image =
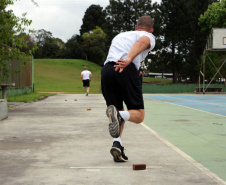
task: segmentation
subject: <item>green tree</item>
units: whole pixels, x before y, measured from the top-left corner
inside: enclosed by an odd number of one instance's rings
[[[60,58],[60,57],[62,54],[61,50],[62,50],[64,46],[64,42],[61,39],[57,38],[49,37],[51,38],[46,38],[44,44],[42,48],[42,58]]]
[[[105,22],[105,14],[102,7],[98,5],[91,5],[86,11],[84,16],[82,20],[83,20],[83,23],[80,30],[80,35],[83,35],[83,33],[93,31],[91,30],[95,29],[97,25],[98,26],[102,28],[102,26]]]
[[[64,54],[66,50],[66,46],[63,40],[59,38],[53,38],[53,42],[54,42],[56,46],[58,46],[59,49],[58,50],[56,54],[55,58],[64,58]]]
[[[160,7],[161,6],[157,3],[154,3],[153,6],[151,14],[152,19],[153,17],[154,23],[154,31],[153,33],[156,39],[156,44],[154,50],[154,51],[149,54],[144,62],[147,67],[148,70],[152,72],[160,72],[165,73],[163,72],[168,72],[167,69],[168,69],[165,64],[168,56],[165,53],[163,45],[163,34],[164,36],[163,28],[164,28],[163,24],[162,13]],[[149,60],[150,58],[151,62],[149,64]]]
[[[100,65],[102,66],[106,56],[105,51],[105,43],[106,35],[101,28],[97,26],[91,33],[85,32],[82,36],[83,41],[82,44],[83,54],[87,60],[91,61]]]
[[[74,35],[67,41],[65,45],[66,47],[64,55],[65,58],[70,58],[77,59],[82,58],[82,50],[80,44],[81,46],[81,38],[80,36],[75,34],[76,35]]]
[[[162,3],[160,4],[161,18],[161,27],[160,31],[162,35],[160,36],[162,43],[162,50],[159,51],[158,56],[165,59],[160,64],[164,63],[165,69],[174,74],[174,82],[177,82],[177,80],[180,76],[189,77],[194,81],[196,81],[198,76],[198,71],[196,71],[199,59],[202,54],[205,41],[206,35],[202,34],[199,26],[198,25],[198,19],[201,14],[205,12],[209,4],[217,0],[202,0],[198,1],[190,0],[179,0],[181,1],[173,0],[162,0]]]
[[[109,0],[110,4],[106,7],[105,11],[106,17],[106,21],[103,27],[104,32],[107,34],[107,45],[109,46],[113,37],[117,35],[119,33],[125,31],[129,31],[134,30],[136,23],[140,16],[147,15],[152,15],[152,0],[129,0],[131,1],[123,0]]]
[[[37,58],[44,58],[47,56],[43,54],[47,51],[44,51],[43,47],[44,47],[46,41],[51,39],[52,37],[52,33],[43,29],[39,29],[41,30],[37,30],[35,31],[33,36],[34,36],[35,41],[37,44],[38,48],[36,52],[34,53],[34,57]]]
[[[163,40],[162,47],[163,45],[162,51],[159,56],[160,58],[164,58],[164,60],[160,64],[164,64],[165,67],[164,72],[172,72],[174,77],[172,82],[177,82],[178,76],[180,76],[180,73],[182,65],[183,60],[180,59],[183,58],[179,56],[183,55],[182,52],[182,48],[188,49],[185,45],[186,41],[189,37],[188,32],[188,17],[191,15],[187,15],[186,6],[185,1],[169,0],[163,0],[160,7],[161,11],[162,21],[162,28]],[[167,69],[168,71],[165,70]]]
[[[0,82],[4,82],[10,73],[8,65],[9,60],[18,60],[23,61],[25,65],[27,62],[27,58],[29,57],[25,52],[21,52],[23,48],[27,48],[27,42],[25,41],[26,35],[18,35],[21,33],[27,32],[26,27],[30,25],[32,21],[27,19],[26,18],[26,13],[22,14],[22,18],[15,16],[12,10],[7,10],[7,6],[13,5],[13,0],[1,0],[0,7]],[[29,56],[30,54],[31,56],[35,49],[35,47],[33,47],[28,50]],[[30,34],[33,30],[27,30]]]
[[[190,64],[189,65],[187,71],[190,75],[191,79],[196,82],[197,81],[198,81],[199,68],[198,67],[200,60],[200,58],[203,53],[204,48],[206,43],[206,36],[207,38],[208,34],[202,32],[200,27],[198,24],[198,20],[201,14],[203,14],[208,8],[208,6],[214,2],[220,1],[218,0],[200,0],[202,1],[197,1],[197,4],[193,4],[194,9],[189,9],[188,11],[190,15],[191,13],[192,18],[190,22],[190,26],[191,36],[189,43],[189,52],[186,62]]]
[[[52,37],[52,33],[43,29],[35,31],[34,38],[35,36],[35,42],[37,43],[38,49],[35,53],[34,56],[36,58],[58,58],[63,57],[63,54],[65,50],[65,44],[61,39]]]
[[[201,28],[201,31],[204,32],[208,34],[210,33],[212,28],[226,28],[226,0],[221,0],[221,2],[217,2],[210,4],[207,10],[203,15],[202,13],[199,19],[199,23],[198,23]]]
[[[24,38],[24,40],[26,47],[23,47],[21,50],[21,52],[23,52],[27,54],[28,55],[29,55],[29,51],[33,49],[32,48],[36,47],[36,44],[34,40],[31,35],[24,33],[20,33],[18,36],[22,38]]]

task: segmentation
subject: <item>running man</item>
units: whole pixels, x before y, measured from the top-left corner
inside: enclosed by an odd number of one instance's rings
[[[90,88],[90,84],[92,77],[92,75],[90,71],[88,71],[86,67],[84,67],[84,71],[81,72],[81,79],[83,83],[84,91],[86,96],[88,96],[88,95]]]
[[[124,149],[121,138],[125,121],[130,121],[137,124],[143,122],[145,112],[144,111],[144,105],[143,101],[142,88],[139,77],[138,70],[140,66],[140,62],[144,60],[150,51],[154,48],[155,44],[155,38],[153,34],[152,35],[154,22],[150,16],[142,16],[138,21],[135,27],[135,31],[130,31],[121,33],[116,36],[112,41],[107,58],[102,69],[101,74],[101,78],[102,92],[104,97],[106,101],[107,107],[106,113],[109,119],[109,130],[110,134],[113,138],[113,145],[110,151],[112,155],[115,162],[124,162],[128,160],[128,157],[124,154]],[[128,111],[125,111],[123,107],[123,102],[125,103]]]

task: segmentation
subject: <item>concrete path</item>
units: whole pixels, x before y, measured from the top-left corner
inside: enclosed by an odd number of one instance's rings
[[[200,184],[205,185],[226,184],[209,171],[202,170],[202,166],[196,165],[195,161],[189,160],[179,150],[163,139],[159,135],[143,124],[137,125],[128,122],[125,126],[123,138],[123,143],[125,147],[125,153],[129,158],[129,162],[125,163],[114,163],[109,152],[112,144],[112,139],[108,132],[108,120],[105,114],[106,105],[104,100],[101,95],[90,95],[87,97],[84,95],[65,95],[61,95],[53,96],[41,101],[24,105],[13,110],[9,111],[9,118],[0,122],[0,185],[75,185],[86,184],[109,185],[113,184],[122,185],[139,184],[146,185],[189,185]],[[146,164],[148,169],[140,171],[132,171],[132,164]]]

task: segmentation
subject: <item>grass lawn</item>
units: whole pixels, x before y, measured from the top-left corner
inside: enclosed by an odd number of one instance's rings
[[[100,93],[100,88],[101,66],[91,62],[85,60],[75,59],[34,59],[34,70],[35,92],[39,92],[70,93],[74,94],[75,93],[84,93],[83,85],[81,79],[81,72],[83,71],[83,67],[86,66],[87,70],[91,71],[93,77],[90,86],[90,93]]]
[[[167,79],[155,78],[147,77],[143,77],[143,83],[158,84],[172,84],[172,80]]]
[[[101,75],[101,66],[89,61],[78,59],[34,59],[34,74],[35,88],[35,92],[44,93],[61,93],[80,94],[84,93],[84,88],[81,79],[81,73],[83,69],[85,65],[89,71],[91,71],[93,77],[90,86],[90,94],[96,94],[100,93]],[[167,84],[172,83],[172,80],[155,78],[145,77],[143,79],[143,83],[160,84]]]
[[[28,93],[30,94],[26,94],[14,96],[8,96],[7,99],[8,102],[24,102],[26,103],[37,100],[44,97],[52,95],[49,93]]]
[[[96,94],[100,93],[101,75],[101,66],[89,61],[77,59],[34,59],[34,73],[35,93],[31,93],[27,94],[10,97],[8,96],[7,98],[9,102],[28,102],[33,101],[52,94],[65,93],[76,94],[80,94],[84,93],[83,85],[81,79],[81,73],[85,65],[90,72],[93,76],[90,87],[90,94]],[[167,79],[152,78],[148,77],[143,77],[143,83],[156,84],[168,84],[173,82]]]

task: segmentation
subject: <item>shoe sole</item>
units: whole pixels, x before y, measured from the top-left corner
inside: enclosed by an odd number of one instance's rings
[[[112,149],[110,151],[111,155],[112,155],[115,162],[125,162],[128,160],[123,159],[120,149],[116,148],[117,147],[112,147]]]
[[[110,135],[114,138],[118,138],[120,135],[120,126],[119,122],[117,118],[117,111],[115,107],[111,105],[107,107],[106,113],[109,118],[109,131]]]

